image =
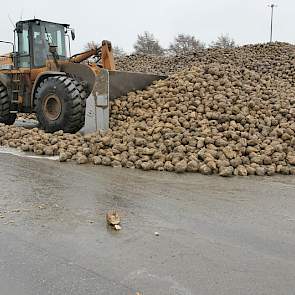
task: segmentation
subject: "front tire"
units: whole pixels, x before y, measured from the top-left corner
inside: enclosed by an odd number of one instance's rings
[[[7,89],[4,85],[4,84],[0,82],[0,123],[3,123],[7,125],[13,125],[16,119],[17,115],[13,113],[10,113],[10,100],[8,94]]]
[[[35,99],[36,112],[37,118],[42,128],[47,132],[52,133],[61,130],[71,133],[77,132],[84,126],[85,112],[85,104],[86,94],[79,82],[71,78],[63,76],[53,76],[55,77],[50,77],[42,81],[36,92]]]

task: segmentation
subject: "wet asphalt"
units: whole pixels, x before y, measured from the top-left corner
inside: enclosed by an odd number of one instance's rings
[[[295,178],[290,176],[235,178],[225,179],[215,176],[208,177],[197,174],[186,174],[182,175],[115,168],[61,164],[55,161],[26,158],[0,153],[0,295],[44,295],[87,294],[134,295],[138,292],[145,295],[211,295],[248,294],[287,295],[294,294],[295,286]],[[117,209],[122,218],[122,231],[116,233],[106,225],[105,214],[110,209]]]

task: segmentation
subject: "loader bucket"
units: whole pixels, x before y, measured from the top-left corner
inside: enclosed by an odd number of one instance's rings
[[[140,73],[131,72],[113,71],[109,71],[109,75],[110,79],[109,78],[110,86],[109,91],[111,100],[125,95],[131,91],[142,90],[151,85],[155,81],[167,78],[166,77],[152,74]]]
[[[103,69],[99,75],[95,79],[93,89],[86,101],[86,108],[85,125],[80,132],[84,134],[91,133],[101,130],[109,130],[110,101],[123,96],[130,92],[138,90],[143,90],[157,80],[165,79],[165,76],[150,74],[129,72],[117,71],[109,71]]]

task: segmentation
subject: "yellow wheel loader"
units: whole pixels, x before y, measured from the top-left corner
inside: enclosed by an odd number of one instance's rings
[[[98,130],[105,130],[109,128],[109,110],[110,100],[125,95],[129,92],[143,89],[155,81],[165,77],[149,74],[116,71],[111,42],[103,41],[101,46],[93,48],[85,52],[67,57],[67,49],[71,39],[75,40],[75,31],[68,25],[44,21],[37,19],[17,22],[14,34],[14,42],[0,41],[0,43],[10,43],[13,47],[13,53],[0,56],[0,123],[11,124],[15,122],[18,112],[25,113],[35,113],[41,127],[47,132],[54,132],[60,130],[72,133],[80,131],[85,133],[94,132]]]

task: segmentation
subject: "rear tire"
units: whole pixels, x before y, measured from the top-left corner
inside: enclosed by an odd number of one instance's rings
[[[13,125],[16,119],[17,115],[12,113],[10,113],[10,100],[8,94],[7,89],[0,81],[0,123],[3,123],[7,125]]]
[[[36,112],[37,118],[42,128],[47,132],[55,132],[61,130],[71,133],[78,132],[84,125],[85,118],[86,94],[79,82],[71,78],[63,76],[53,76],[55,77],[50,77],[42,81],[36,92],[35,99]]]

